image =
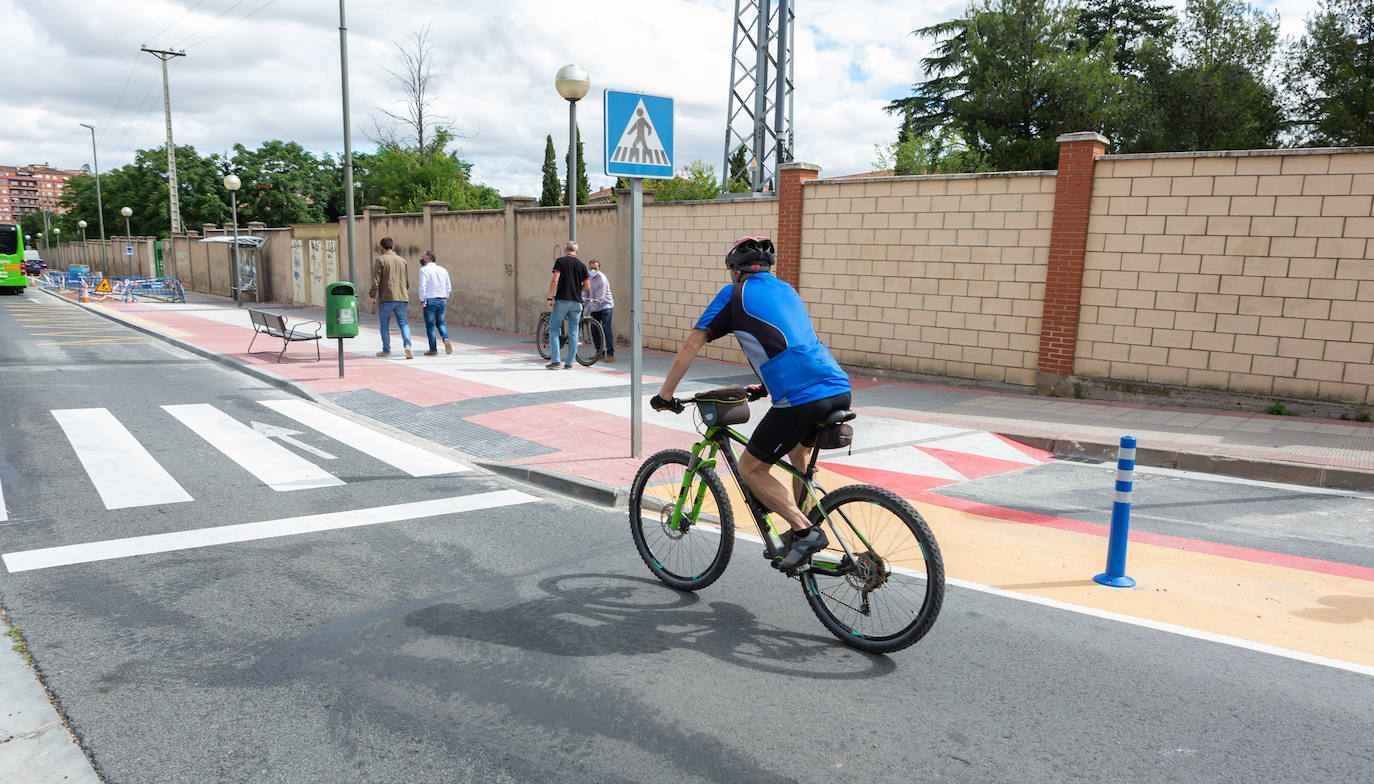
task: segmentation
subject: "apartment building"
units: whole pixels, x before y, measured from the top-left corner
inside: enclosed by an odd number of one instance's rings
[[[17,222],[23,214],[45,210],[54,213],[65,212],[58,204],[71,177],[83,175],[82,171],[66,170],[36,164],[27,166],[14,166],[0,165],[0,222]]]

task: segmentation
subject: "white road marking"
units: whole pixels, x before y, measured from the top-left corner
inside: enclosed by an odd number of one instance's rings
[[[1360,674],[1374,676],[1374,667],[1266,644],[1226,635],[1074,604],[1062,601],[1008,590],[956,578],[946,577],[946,584],[1013,600],[1025,602],[1191,638],[1225,645]],[[762,544],[762,539],[755,534],[742,532],[738,527],[735,532],[736,538]],[[920,578],[926,577],[923,572],[894,565],[893,570]],[[706,527],[699,530],[717,532],[712,527]]]
[[[115,509],[192,501],[191,497],[143,447],[131,433],[106,409],[101,408],[55,410],[51,412],[61,426],[107,509]]]
[[[430,476],[469,471],[469,467],[372,429],[333,413],[304,400],[261,400],[261,404],[304,425],[320,432],[361,452],[391,465],[415,477]]]
[[[973,431],[957,437],[919,441],[919,446],[945,450],[1030,465],[1039,465],[1040,461],[1013,447],[991,433]]]
[[[4,500],[3,483],[0,483],[0,522],[6,521],[8,517],[7,509]]]
[[[265,435],[245,425],[209,404],[190,404],[186,405],[163,405],[164,409],[222,453],[276,491],[290,491],[344,485],[343,481],[271,440]]]
[[[298,440],[294,436],[301,435],[300,431],[296,431],[286,428],[269,425],[253,420],[250,424],[253,430],[269,438],[279,438],[282,442],[291,444],[297,448],[315,455],[323,459],[334,460],[336,456]]]
[[[14,552],[0,556],[11,573],[69,565],[287,536],[455,514],[537,501],[536,497],[519,491],[505,490],[364,509],[183,531]]]

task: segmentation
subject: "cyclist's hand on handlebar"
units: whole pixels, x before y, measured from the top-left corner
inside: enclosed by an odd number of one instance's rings
[[[665,399],[655,394],[651,399],[650,403],[652,408],[656,411],[670,410],[676,413],[681,413],[685,410],[685,406],[679,401],[675,399]]]
[[[761,385],[752,385],[746,388],[747,395],[747,399],[752,402],[760,399],[766,396],[768,392],[765,386],[760,384]]]

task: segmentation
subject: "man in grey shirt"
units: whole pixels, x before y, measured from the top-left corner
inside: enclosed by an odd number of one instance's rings
[[[610,284],[605,274],[601,272],[601,265],[598,259],[594,258],[588,262],[589,272],[588,280],[590,297],[589,314],[600,323],[605,341],[605,345],[597,345],[598,353],[603,355],[607,363],[614,363],[615,336],[612,325],[613,305],[613,298]]]

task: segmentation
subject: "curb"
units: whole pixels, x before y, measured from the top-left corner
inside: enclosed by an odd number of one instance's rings
[[[48,295],[146,335],[160,339],[182,350],[210,360],[228,368],[239,371],[282,390],[317,403],[326,403],[324,399],[293,381],[268,372],[228,356],[195,345],[126,320],[113,313],[91,307],[87,304],[67,299],[44,289],[37,289]]]
[[[613,487],[600,483],[531,466],[515,465],[492,461],[474,461],[477,466],[495,473],[601,506],[614,508],[625,506],[629,495],[625,489]]]
[[[1179,450],[1137,448],[1136,464],[1280,483],[1332,489],[1374,492],[1374,472],[1350,468],[1339,468],[1283,461],[1251,459]],[[1109,462],[1117,459],[1119,444],[1067,438],[1052,438],[1001,432],[1003,437],[1067,458],[1084,458]]]

